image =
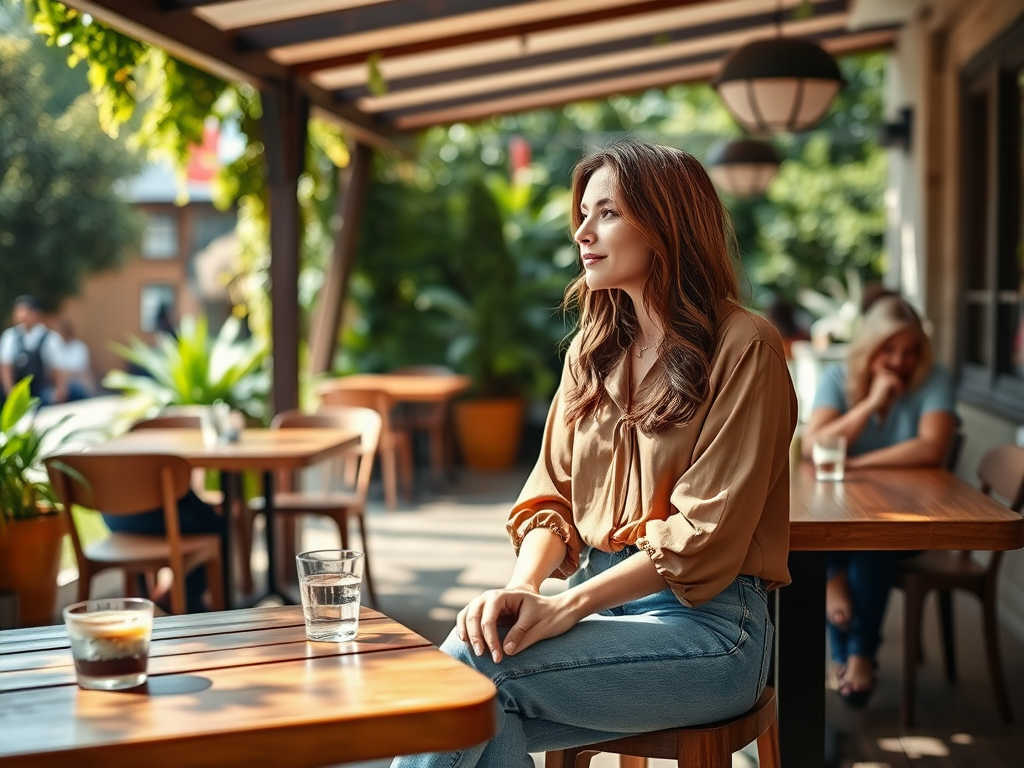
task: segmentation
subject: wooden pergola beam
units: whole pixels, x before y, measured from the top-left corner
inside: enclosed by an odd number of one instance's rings
[[[298,290],[301,237],[300,213],[297,193],[299,177],[304,168],[306,141],[310,108],[310,101],[291,78],[280,83],[268,84],[261,90],[264,109],[262,120],[270,197],[271,290],[273,377],[272,405],[275,413],[297,408],[299,404],[299,344],[300,340]]]
[[[295,72],[308,73],[329,68],[365,62],[369,55],[374,54],[384,57],[426,52],[493,40],[511,36],[520,36],[578,25],[611,20],[662,10],[674,9],[684,5],[696,3],[701,0],[650,0],[629,5],[595,9],[513,24],[501,24],[453,35],[434,35],[410,42],[383,46],[375,45],[347,52],[343,54],[289,62]],[[278,52],[279,61],[284,59],[284,53]]]
[[[337,210],[342,223],[336,234],[331,258],[325,275],[312,325],[311,338],[311,373],[315,375],[330,372],[350,275],[354,265],[359,227],[370,177],[370,169],[372,162],[372,148],[358,142],[353,148],[349,165],[342,172],[342,188],[339,193]]]

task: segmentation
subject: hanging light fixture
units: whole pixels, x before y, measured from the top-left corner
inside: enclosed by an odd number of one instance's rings
[[[749,132],[755,134],[802,131],[815,127],[824,117],[843,84],[843,80],[837,63],[825,50],[810,40],[782,36],[781,1],[775,15],[779,36],[749,43],[732,52],[725,62],[715,85],[726,106],[736,120]]]
[[[767,142],[749,138],[725,142],[719,145],[712,153],[709,161],[711,177],[719,188],[730,195],[743,199],[763,195],[767,187],[777,174],[781,160],[773,146]]]

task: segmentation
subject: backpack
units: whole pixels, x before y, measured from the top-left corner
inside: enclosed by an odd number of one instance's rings
[[[16,382],[30,375],[33,377],[30,386],[30,394],[34,397],[41,397],[48,382],[48,377],[42,354],[43,347],[47,340],[50,331],[46,331],[41,337],[39,342],[33,350],[27,348],[24,334],[15,327],[14,334],[17,347],[12,366],[13,370],[13,380]]]

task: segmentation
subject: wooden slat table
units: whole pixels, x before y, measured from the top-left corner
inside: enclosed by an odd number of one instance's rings
[[[65,629],[59,626],[0,632],[0,768],[145,766],[155,768],[189,766],[307,768],[421,752],[453,750],[486,741],[495,734],[495,689],[488,679],[437,650],[429,642],[384,615],[363,607],[358,640],[340,644],[306,642],[301,607],[281,606],[155,619],[148,684],[122,692],[85,691],[77,687]]]
[[[194,467],[221,470],[225,509],[230,509],[232,481],[225,475],[248,470],[262,472],[264,483],[269,591],[290,602],[289,596],[273,584],[277,574],[275,546],[273,540],[273,503],[274,473],[279,470],[297,470],[341,454],[360,444],[360,434],[345,430],[310,428],[295,429],[244,429],[237,443],[204,444],[200,429],[150,429],[130,432],[108,441],[88,447],[88,452],[109,455],[133,453],[157,453],[181,456]],[[230,608],[234,594],[230,521],[225,521],[222,543],[222,555],[226,602]]]
[[[444,375],[386,373],[388,374],[353,374],[323,381],[315,388],[320,392],[337,389],[375,390],[385,393],[394,402],[444,402],[462,394],[470,388],[472,381],[470,377],[458,374]]]
[[[826,551],[835,550],[1009,550],[1024,547],[1024,522],[1020,516],[944,470],[924,468],[865,469],[848,470],[844,482],[816,482],[811,463],[802,461],[791,474],[790,565],[792,584],[776,592],[776,679],[783,764],[788,768],[819,768],[824,764],[825,744],[824,697],[825,651],[824,636]]]

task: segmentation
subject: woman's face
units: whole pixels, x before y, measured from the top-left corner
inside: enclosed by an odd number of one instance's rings
[[[920,360],[921,350],[920,339],[916,333],[908,329],[898,332],[887,339],[874,354],[871,359],[870,368],[872,375],[882,369],[888,370],[900,377],[903,382],[909,382]]]
[[[640,239],[638,230],[622,218],[622,205],[617,183],[611,168],[604,166],[595,171],[588,180],[580,205],[583,220],[573,237],[579,245],[588,288],[592,290],[623,289],[637,302],[641,294],[643,285],[650,271],[654,256],[652,250]]]

